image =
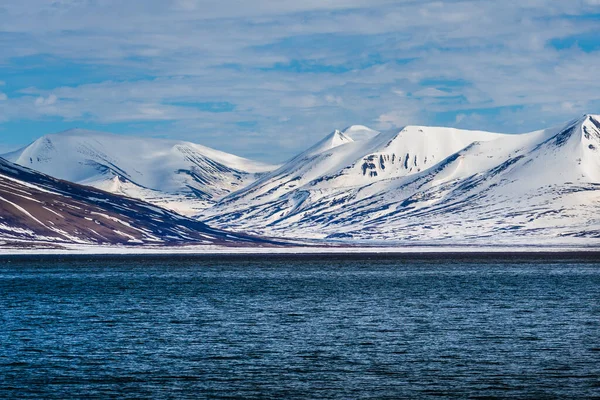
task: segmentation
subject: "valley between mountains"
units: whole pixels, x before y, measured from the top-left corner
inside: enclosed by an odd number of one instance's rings
[[[44,136],[23,149],[3,155],[0,164],[0,239],[101,244],[222,244],[238,246],[268,245],[267,237],[291,240],[309,240],[313,243],[411,245],[420,244],[534,244],[573,243],[587,246],[600,244],[600,116],[586,115],[560,126],[523,134],[506,134],[409,125],[401,129],[381,133],[360,125],[333,132],[281,166],[252,161],[192,143],[131,137],[79,130]]]

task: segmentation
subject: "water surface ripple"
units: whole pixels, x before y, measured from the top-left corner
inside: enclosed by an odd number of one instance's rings
[[[588,398],[600,396],[600,264],[592,257],[535,257],[513,258],[440,255],[436,256],[188,257],[0,257],[0,398],[312,398],[320,399],[464,397],[533,398]]]

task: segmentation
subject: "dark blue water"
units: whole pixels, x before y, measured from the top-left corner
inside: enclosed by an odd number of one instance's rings
[[[5,398],[341,398],[413,398],[444,397],[587,398],[600,396],[600,265],[595,256],[559,256],[527,257],[446,255],[442,256],[328,257],[108,257],[0,258],[0,397]]]

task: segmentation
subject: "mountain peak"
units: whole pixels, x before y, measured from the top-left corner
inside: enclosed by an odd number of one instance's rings
[[[329,146],[329,148],[334,148],[347,143],[355,141],[347,135],[341,131],[336,129],[324,139],[325,144]]]
[[[370,139],[379,134],[379,132],[368,127],[361,125],[353,125],[344,129],[342,132],[345,136],[355,141],[361,141]]]
[[[355,141],[346,135],[346,134],[339,130],[334,130],[324,138],[306,151],[301,155],[310,155],[315,154],[332,149],[345,144],[350,143]]]
[[[586,115],[584,120],[582,124],[582,131],[584,139],[590,140],[595,139],[597,145],[598,139],[600,139],[600,117],[595,115]]]
[[[518,240],[528,243],[536,238],[541,243],[550,238],[562,239],[569,237],[600,239],[597,216],[600,209],[600,118],[587,114],[562,126],[521,134],[505,134],[443,127],[409,126],[384,132],[366,142],[349,143],[316,155],[293,160],[246,191],[238,192],[230,202],[218,205],[207,213],[214,226],[231,229],[253,229],[271,236],[352,239],[381,242],[392,241],[483,240],[498,239]],[[355,126],[330,134],[327,139],[330,148],[333,139],[345,137],[353,138],[351,132],[361,129]]]
[[[147,138],[76,129],[71,129],[59,133],[46,135],[20,150],[4,155],[7,160],[39,171],[54,177],[141,199],[150,199],[155,204],[188,215],[195,214],[232,192],[256,180],[260,174],[272,170],[276,167],[249,160],[193,143],[173,140]]]

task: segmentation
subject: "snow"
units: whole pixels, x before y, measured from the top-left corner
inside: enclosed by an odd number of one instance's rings
[[[371,139],[380,133],[377,131],[362,125],[354,125],[349,127],[348,127],[342,131],[343,134],[354,141],[363,141]]]
[[[42,137],[23,149],[4,155],[7,160],[39,171],[60,179],[91,186],[114,193],[145,200],[162,207],[172,209],[184,215],[194,214],[211,205],[226,195],[247,185],[263,173],[273,170],[276,166],[260,163],[189,142],[142,138],[75,129]]]
[[[150,220],[159,222],[163,206],[187,215],[192,215],[216,228],[255,235],[303,241],[309,239],[321,244],[374,246],[391,245],[396,250],[427,243],[439,250],[457,246],[487,248],[491,243],[502,248],[537,246],[557,248],[600,247],[600,116],[586,115],[561,126],[517,135],[437,127],[411,126],[381,133],[359,124],[334,131],[280,167],[266,166],[197,145],[183,142],[146,140],[84,131],[73,131],[45,137],[9,157],[37,169],[118,193],[143,199],[153,204],[145,207],[154,215]],[[190,231],[183,227],[175,232],[185,239]],[[226,251],[254,252],[252,248]],[[159,239],[144,231],[150,240]],[[122,223],[135,231],[134,224]],[[105,200],[94,197],[96,205]],[[124,221],[111,215],[112,221]]]
[[[19,247],[44,246],[74,243],[83,244],[111,244],[126,243],[176,245],[187,243],[216,243],[223,244],[250,243],[271,243],[259,238],[251,238],[213,229],[202,223],[134,199],[114,195],[95,189],[55,179],[47,175],[21,167],[0,158],[0,238],[7,248],[12,241],[20,243]]]
[[[491,240],[544,243],[554,238],[580,237],[590,242],[600,236],[600,117],[588,115],[562,126],[520,135],[513,135],[432,127],[409,126],[399,131],[384,132],[361,141],[350,141],[330,147],[322,146],[321,152],[310,150],[246,188],[225,198],[215,206],[200,215],[214,226],[242,231],[252,231],[275,237],[328,239],[345,237],[349,242],[380,241],[472,240],[476,238]]]
[[[538,253],[587,252],[597,252],[599,247],[589,244],[571,243],[563,243],[545,246],[524,244],[510,245],[471,245],[463,244],[452,245],[392,246],[345,246],[333,247],[329,246],[321,247],[292,246],[288,247],[228,247],[211,245],[172,247],[157,246],[147,245],[143,247],[139,246],[105,246],[78,244],[62,244],[60,248],[47,248],[41,247],[34,248],[8,247],[0,242],[0,256],[21,255],[145,255],[175,255],[179,254],[196,255],[228,255],[243,254],[285,255],[336,254],[405,254],[464,253],[468,254],[487,253]]]

